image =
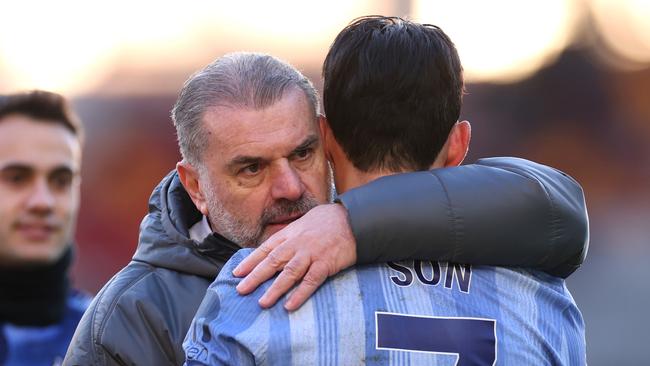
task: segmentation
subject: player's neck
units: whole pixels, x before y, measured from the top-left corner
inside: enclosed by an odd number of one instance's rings
[[[379,178],[390,175],[401,173],[401,171],[376,171],[364,172],[357,169],[350,163],[340,164],[336,167],[336,172],[335,176],[337,191],[339,193],[343,193],[349,190],[371,182]]]

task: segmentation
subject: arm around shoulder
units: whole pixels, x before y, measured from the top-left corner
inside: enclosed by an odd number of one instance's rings
[[[478,160],[475,164],[384,177],[361,187],[348,191],[339,198],[348,211],[352,230],[356,239],[358,263],[363,263],[412,259],[442,260],[474,264],[526,267],[542,270],[554,275],[566,277],[581,265],[586,255],[588,244],[588,220],[583,191],[579,184],[569,176],[553,168],[519,158],[490,158]]]

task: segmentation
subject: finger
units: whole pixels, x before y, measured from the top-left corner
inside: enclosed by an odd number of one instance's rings
[[[319,262],[314,262],[300,284],[296,289],[289,297],[285,304],[285,309],[289,311],[297,310],[320,286],[328,277],[327,267]]]
[[[310,262],[309,257],[303,256],[295,256],[285,265],[282,271],[267,290],[264,295],[260,298],[259,302],[260,306],[267,308],[273,306],[279,298],[289,291],[305,274],[309,268]]]
[[[272,251],[238,284],[236,288],[239,293],[243,295],[247,294],[253,291],[261,284],[275,275],[279,271],[283,269],[285,265],[293,256],[293,250],[284,246],[280,246]]]
[[[249,255],[243,260],[239,264],[232,272],[234,276],[238,277],[242,277],[247,275],[262,261],[279,245],[284,241],[283,237],[273,235],[259,246]]]

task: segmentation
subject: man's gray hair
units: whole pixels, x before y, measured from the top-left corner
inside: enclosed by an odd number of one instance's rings
[[[255,53],[236,52],[224,55],[193,75],[186,81],[172,110],[171,117],[176,128],[180,150],[184,159],[194,166],[201,163],[201,155],[208,143],[208,136],[205,132],[202,120],[207,109],[219,106],[227,106],[251,109],[259,109],[270,106],[283,97],[284,93],[292,88],[297,88],[303,91],[309,100],[315,120],[319,113],[318,95],[312,83],[294,67],[270,55]]]

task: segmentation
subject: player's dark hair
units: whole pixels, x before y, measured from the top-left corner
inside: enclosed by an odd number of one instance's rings
[[[426,170],[432,165],[445,142],[451,129],[458,119],[462,102],[463,86],[462,68],[455,46],[443,31],[434,25],[420,24],[396,17],[368,16],[356,19],[340,32],[331,46],[323,65],[324,88],[323,105],[335,138],[356,168],[363,171],[382,170],[398,171],[403,170]]]
[[[82,125],[79,119],[72,110],[69,104],[63,96],[59,94],[51,92],[39,90],[0,96],[0,119],[13,114],[18,114],[27,116],[39,121],[56,123],[60,124],[69,130],[81,140],[83,133]]]

